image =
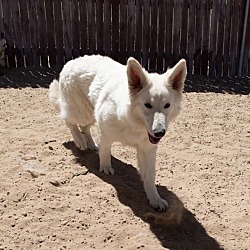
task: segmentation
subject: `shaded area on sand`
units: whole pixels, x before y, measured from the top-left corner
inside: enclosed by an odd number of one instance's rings
[[[0,69],[0,88],[19,88],[30,87],[35,88],[39,87],[48,88],[50,83],[53,79],[58,78],[62,66],[55,66],[51,68],[47,68],[41,67],[39,68],[31,67],[15,69]],[[250,77],[236,78],[238,77],[215,77],[213,78],[204,76],[192,75],[188,75],[187,79],[185,83],[185,92],[211,92],[218,93],[241,94],[246,95],[250,93]]]
[[[112,165],[115,171],[115,176],[110,176],[100,173],[96,167],[99,165],[99,160],[98,155],[94,152],[89,150],[84,152],[84,153],[77,148],[74,143],[70,141],[63,144],[65,148],[71,151],[74,155],[78,164],[87,168],[89,172],[94,173],[97,177],[110,184],[116,189],[118,198],[121,203],[128,207],[133,211],[134,215],[140,218],[150,225],[150,229],[161,243],[163,247],[170,249],[211,249],[215,250],[222,249],[217,241],[208,234],[202,224],[196,219],[194,214],[184,207],[180,199],[172,192],[163,186],[158,186],[159,194],[168,201],[170,205],[169,209],[163,213],[159,213],[155,211],[149,206],[138,171],[131,165],[112,157]]]

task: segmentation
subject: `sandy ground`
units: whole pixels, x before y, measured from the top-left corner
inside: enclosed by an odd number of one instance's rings
[[[187,82],[182,114],[172,124],[165,138],[160,142],[157,160],[157,183],[160,194],[170,201],[170,209],[165,213],[157,213],[148,204],[136,166],[135,150],[115,144],[112,151],[112,163],[116,172],[116,176],[106,176],[98,172],[98,155],[92,151],[82,152],[75,147],[70,134],[64,122],[58,119],[57,115],[48,102],[48,85],[59,69],[24,69],[22,70],[5,70],[0,78],[0,134],[1,138],[0,157],[0,250],[13,249],[168,249],[181,249],[250,249],[250,217],[249,213],[250,195],[250,115],[249,78],[237,83],[227,80],[210,80],[206,78],[190,76]]]

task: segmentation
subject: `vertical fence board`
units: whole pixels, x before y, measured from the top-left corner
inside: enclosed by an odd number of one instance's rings
[[[113,0],[112,1],[112,21],[111,19],[112,25],[112,58],[115,60],[119,61],[119,22],[120,24],[119,15],[119,3],[117,3],[121,1]]]
[[[221,0],[219,2],[219,11],[218,28],[217,45],[216,65],[216,75],[222,75],[222,71],[223,53],[223,48],[224,36],[224,32],[225,8],[225,1]]]
[[[23,51],[22,34],[22,25],[20,13],[19,8],[19,2],[17,1],[13,1],[12,4],[12,8],[13,26],[13,34],[15,38],[15,49],[16,61],[17,67],[21,67],[24,66],[24,55]]]
[[[209,0],[205,0],[204,5],[204,14],[202,24],[203,36],[202,34],[203,39],[202,39],[201,58],[201,75],[207,75],[208,71],[209,53],[209,46],[210,22],[210,10],[211,6],[210,5],[211,1]]]
[[[111,56],[111,3],[110,1],[112,0],[105,0],[104,3],[104,28],[105,32],[104,41],[104,52],[107,56]]]
[[[173,39],[173,60],[172,64],[176,64],[179,58],[180,50],[180,38],[182,14],[182,2],[180,1],[175,1],[174,6],[174,14]]]
[[[119,45],[120,43],[119,58],[119,62],[123,64],[127,63],[126,62],[126,57],[127,37],[127,0],[120,0],[120,26],[119,28],[120,32]]]
[[[142,38],[143,36],[142,43],[142,64],[145,69],[148,69],[148,63],[150,44],[150,21],[149,23],[150,17],[150,1],[148,0],[144,0],[146,1],[143,1],[143,31]]]
[[[149,53],[150,51],[149,58],[150,56],[149,64],[149,68],[151,71],[155,71],[157,67],[157,44],[158,28],[157,24],[158,14],[158,0],[151,0],[150,13],[151,18],[150,16],[151,21],[150,26],[150,46]]]
[[[200,74],[201,66],[201,51],[202,33],[202,17],[204,14],[204,9],[202,3],[201,5],[201,0],[198,0],[196,3],[196,23],[195,27],[196,33],[195,42],[194,61],[194,73],[199,75]]]
[[[80,28],[79,21],[79,14],[78,1],[75,0],[71,2],[71,10],[72,22],[71,20],[72,28],[72,45],[73,43],[72,54],[73,58],[79,57],[80,55],[80,31],[79,26]]]
[[[214,76],[216,71],[215,68],[215,64],[217,49],[216,51],[217,45],[217,22],[218,18],[219,2],[216,0],[214,0],[212,3],[212,7],[211,24],[211,28],[210,45],[210,49],[209,68],[209,75]]]
[[[38,31],[37,27],[38,27],[37,13],[36,2],[32,0],[29,0],[27,1],[29,13],[30,27],[30,31],[31,43],[32,51],[33,65],[36,66],[40,66],[40,55],[39,42]]]
[[[166,4],[164,0],[159,0],[159,19],[158,36],[158,48],[157,65],[157,69],[161,72],[163,72],[164,68],[164,53],[165,47],[164,49],[165,35],[165,13],[166,9],[165,8]]]
[[[193,73],[193,56],[194,52],[195,36],[195,28],[194,30],[195,24],[195,8],[196,6],[195,1],[190,1],[189,7],[188,18],[188,36],[187,53],[187,69],[189,73]]]
[[[82,1],[79,1],[79,7],[80,19],[79,23],[80,33],[80,41],[81,39],[80,50],[81,50],[80,52],[81,56],[88,54],[88,31],[87,26],[88,28],[87,19],[87,11],[86,0]]]
[[[245,42],[245,47],[243,55],[242,73],[242,76],[246,76],[248,75],[249,77],[250,73],[250,36],[248,35],[246,35]],[[247,27],[250,27],[250,6],[248,12]]]
[[[188,14],[189,2],[185,0],[183,0],[182,5],[182,10],[181,17],[182,15],[181,30],[181,38],[180,45],[181,43],[180,49],[180,53],[179,58],[187,58],[187,47],[188,25],[188,21],[187,23],[188,18]]]
[[[48,48],[48,50],[49,62],[50,66],[56,65],[56,59],[55,40],[55,34],[54,19],[53,4],[51,0],[45,0],[46,15],[47,29]]]
[[[141,64],[142,52],[142,18],[142,4],[140,0],[136,0],[136,16],[135,23],[136,21],[135,28],[135,57]]]
[[[95,15],[95,2],[92,0],[88,0],[87,3],[88,22],[88,26],[89,44],[89,53],[92,54],[96,53],[96,35],[95,37],[96,32]]]
[[[173,14],[174,0],[168,0],[170,1],[166,1],[166,29],[165,54],[165,68],[171,67],[172,65],[172,58],[173,52],[172,48],[173,40],[172,42],[173,34]]]
[[[37,6],[38,24],[39,24],[38,28],[39,34],[40,48],[41,62],[41,66],[49,67],[48,66],[48,59],[47,42],[47,38],[46,23],[45,12],[45,8],[44,1],[42,0],[37,0]]]
[[[231,35],[232,35],[230,50],[230,59],[231,63],[230,68],[230,76],[233,76],[237,74],[237,58],[238,52],[237,47],[238,49],[237,42],[238,24],[238,13],[239,9],[238,8],[239,2],[238,0],[234,0],[233,7],[234,14],[232,17]]]
[[[230,53],[230,42],[229,42],[231,38],[231,19],[233,14],[232,1],[227,1],[225,9],[225,18],[224,23],[225,21],[225,33],[224,35],[225,39],[224,48],[223,55],[224,53],[223,60],[223,75],[228,75],[229,71]]]
[[[0,1],[0,39],[3,39],[4,37],[4,27],[3,12],[3,8],[2,1]]]
[[[31,51],[30,37],[30,33],[29,24],[30,24],[29,20],[28,16],[29,18],[27,7],[27,1],[25,0],[19,0],[20,8],[20,15],[22,22],[21,21],[22,31],[22,35],[23,47],[25,58],[25,62],[26,66],[32,66],[33,64],[33,59]],[[22,46],[21,48],[18,49],[22,49]]]
[[[136,5],[135,0],[128,0],[128,12],[127,17],[128,21],[127,25],[127,38],[128,36],[127,45],[127,58],[131,56],[134,56],[134,51],[135,33],[135,22],[136,8],[135,10]]]
[[[16,67],[15,53],[14,48],[14,42],[13,25],[13,21],[12,16],[11,9],[9,5],[9,1],[3,1],[3,8],[4,20],[5,38],[7,42],[6,54],[8,55],[7,60],[8,58],[7,63],[9,67],[14,68]],[[14,1],[16,0],[11,0]]]
[[[64,38],[65,56],[65,60],[66,62],[72,59],[72,36],[71,13],[70,9],[71,5],[69,1],[67,0],[62,0],[63,12],[63,30]]]
[[[64,45],[63,34],[63,26],[62,11],[61,0],[54,0],[54,16],[56,17],[55,20],[55,30],[56,56],[56,61],[58,65],[62,65],[65,63],[64,56]]]
[[[96,32],[97,46],[97,50],[99,54],[104,54],[104,49],[103,45],[104,41],[104,36],[105,32],[104,30],[103,15],[103,10],[104,12],[103,5],[103,0],[96,0]]]

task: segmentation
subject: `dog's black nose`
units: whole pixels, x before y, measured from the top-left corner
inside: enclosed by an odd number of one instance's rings
[[[160,138],[164,136],[166,132],[166,130],[164,129],[160,130],[154,130],[153,133],[154,131],[154,136]]]

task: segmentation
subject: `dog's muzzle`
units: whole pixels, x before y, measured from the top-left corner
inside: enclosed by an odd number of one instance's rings
[[[152,144],[157,144],[160,140],[165,134],[166,133],[165,124],[165,118],[164,114],[157,112],[156,112],[154,116],[153,130],[152,128],[153,136],[152,134],[148,132],[149,139]]]
[[[148,133],[149,141],[153,144],[157,144],[165,134],[166,132],[164,128],[163,130],[159,130],[161,131],[157,130],[153,131],[154,135],[153,137],[148,131]]]

